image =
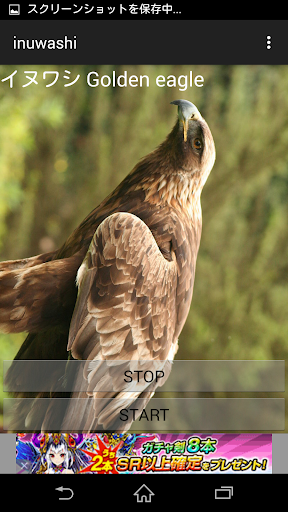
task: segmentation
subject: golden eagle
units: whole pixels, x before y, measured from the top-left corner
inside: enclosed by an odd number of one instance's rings
[[[120,399],[124,400],[126,407],[149,401],[157,386],[155,381],[141,386],[132,392],[122,393],[118,386],[119,374],[114,368],[126,364],[125,368],[137,361],[145,361],[145,368],[152,368],[156,362],[165,366],[167,375],[178,346],[178,339],[188,314],[192,297],[197,255],[200,241],[202,224],[200,197],[201,192],[215,161],[215,146],[209,127],[194,104],[182,99],[171,102],[179,107],[177,122],[163,143],[138,163],[130,173],[106,199],[85,218],[59,250],[26,259],[3,262],[0,266],[0,328],[5,332],[15,333],[25,331],[29,333],[16,356],[15,360],[63,360],[76,359],[87,360],[87,365],[79,378],[87,383],[86,391],[77,393],[77,386],[73,397],[87,397],[85,401],[71,399],[61,426],[71,425],[70,419],[77,418],[78,424],[70,431],[127,430],[132,422],[124,424],[119,419]],[[44,407],[38,398],[48,396],[39,392],[29,409],[21,400],[17,412],[18,419],[25,417],[26,430],[55,431],[52,421],[56,402]],[[8,386],[16,382],[25,389],[25,371],[19,376],[16,362],[13,362],[5,378]],[[52,391],[56,376],[51,371],[47,384]],[[107,393],[107,378],[110,383],[110,393]],[[98,406],[98,397],[104,398]]]

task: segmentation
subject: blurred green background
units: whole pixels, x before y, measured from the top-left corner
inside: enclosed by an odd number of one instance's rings
[[[175,122],[177,111],[170,101],[181,98],[193,101],[209,124],[216,144],[216,163],[202,193],[203,231],[197,264],[195,285],[191,311],[179,341],[178,359],[288,359],[288,227],[288,68],[279,66],[190,66],[30,66],[0,66],[0,80],[17,70],[12,89],[8,80],[0,84],[0,260],[22,258],[53,250],[60,246],[80,222],[125,176],[142,156],[153,150],[166,136]],[[130,74],[147,74],[150,79],[150,87],[92,87],[87,86],[86,75],[93,70],[110,76],[114,69],[119,76],[125,69]],[[154,79],[159,75],[188,75],[190,70],[206,79],[202,88],[193,87],[181,92],[177,87],[157,87]],[[13,359],[25,335],[0,335],[0,359]],[[28,82],[23,72],[30,69],[37,72],[38,85],[22,86]],[[43,71],[59,71],[59,81],[51,87],[45,87],[54,77],[43,80]],[[71,82],[80,74],[80,78],[73,86],[65,87],[65,69],[71,71]]]

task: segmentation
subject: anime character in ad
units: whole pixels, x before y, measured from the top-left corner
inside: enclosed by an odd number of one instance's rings
[[[82,468],[86,466],[88,459],[84,452],[79,448],[83,443],[83,435],[73,434],[33,434],[32,436],[20,436],[20,441],[18,435],[16,450],[16,459],[21,460],[24,458],[28,462],[29,470],[32,474],[72,474],[79,473]],[[26,437],[29,439],[26,441]]]

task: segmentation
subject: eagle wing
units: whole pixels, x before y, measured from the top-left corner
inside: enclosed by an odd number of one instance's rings
[[[23,332],[35,333],[62,323],[66,317],[66,313],[71,314],[75,300],[75,288],[74,277],[80,262],[78,254],[62,260],[50,260],[53,253],[40,255],[29,259],[4,262],[0,264],[0,331],[16,333]]]
[[[65,416],[67,428],[71,418],[83,418],[79,430],[97,430],[100,424],[104,430],[126,430],[131,425],[119,421],[119,411],[123,408],[141,401],[141,407],[148,402],[158,384],[154,382],[132,384],[131,391],[123,390],[124,371],[142,368],[151,370],[165,367],[165,381],[171,369],[171,360],[177,350],[178,344],[175,334],[177,319],[176,307],[177,265],[175,254],[169,262],[161,252],[151,231],[141,219],[132,214],[120,212],[109,216],[98,227],[77,276],[79,291],[70,327],[68,346],[74,358],[87,360],[84,371],[88,394],[90,399],[69,408]]]

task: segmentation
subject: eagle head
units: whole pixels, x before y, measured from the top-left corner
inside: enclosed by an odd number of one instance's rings
[[[197,182],[200,190],[203,187],[215,162],[216,154],[213,137],[207,123],[195,105],[189,101],[180,99],[170,103],[178,106],[178,118],[177,122],[168,138],[170,146],[176,158],[174,160],[174,167],[178,168],[180,172],[185,170],[190,176],[193,175],[195,182]]]
[[[174,104],[178,106],[178,115],[179,119],[183,125],[184,142],[188,141],[187,140],[187,138],[188,124],[189,120],[197,120],[202,119],[202,117],[196,106],[192,103],[186,100],[176,100],[171,102],[171,104]]]

